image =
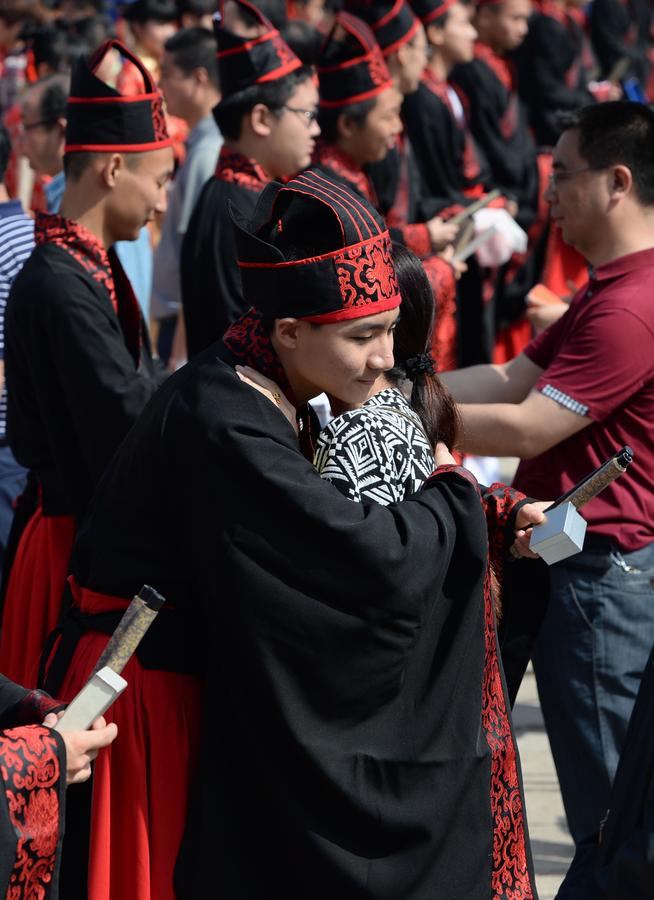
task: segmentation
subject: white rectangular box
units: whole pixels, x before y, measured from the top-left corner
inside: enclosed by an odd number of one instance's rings
[[[530,543],[530,549],[540,555],[549,566],[581,551],[583,547],[587,523],[572,504],[568,502],[546,513],[547,520],[544,524],[533,527]]]

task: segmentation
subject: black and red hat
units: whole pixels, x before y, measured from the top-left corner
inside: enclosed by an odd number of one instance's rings
[[[229,206],[235,231],[238,262],[240,268],[244,298],[264,316],[273,318],[294,317],[317,323],[329,323],[373,315],[400,306],[401,298],[393,263],[389,233],[380,216],[366,200],[342,182],[330,179],[320,169],[309,169],[283,186],[274,182],[264,188],[252,218],[248,220],[235,207]]]
[[[420,26],[419,20],[406,0],[346,0],[346,7],[347,11],[359,17],[369,25],[385,57],[390,55],[413,38]]]
[[[302,62],[285,42],[279,32],[259,9],[247,0],[231,0],[261,27],[262,33],[254,38],[241,36],[222,25],[222,9],[214,18],[214,30],[218,48],[217,56],[220,82],[223,98],[257,84],[263,84],[282,78],[302,66]]]
[[[415,13],[420,19],[425,26],[434,22],[445,14],[459,0],[411,0],[411,4]]]
[[[71,91],[67,102],[66,153],[82,151],[99,152],[115,151],[126,152],[142,152],[170,146],[172,142],[167,130],[162,99],[151,75],[140,59],[116,40],[108,40],[90,58],[80,57],[73,66],[71,77]],[[123,95],[94,75],[110,50],[116,50],[139,70],[143,78],[143,91],[135,95]]]
[[[319,80],[320,106],[324,108],[338,108],[371,99],[391,87],[393,82],[380,48],[369,26],[358,18],[346,12],[339,12],[336,17],[334,25],[321,49],[317,67]]]

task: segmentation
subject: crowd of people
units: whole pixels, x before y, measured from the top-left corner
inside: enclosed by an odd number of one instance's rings
[[[528,661],[532,664],[576,854],[558,900],[650,900],[654,895],[654,501],[649,462],[654,460],[654,310],[648,285],[654,278],[654,44],[649,0],[351,0],[0,0],[0,565],[0,772],[7,803],[0,803],[0,889],[12,900],[191,900],[208,894],[243,900],[374,898],[378,900],[537,900],[512,707]],[[147,583],[168,600],[124,669],[128,688],[89,731],[55,731],[57,718],[86,683],[131,599]],[[548,568],[528,547],[548,505],[627,444],[635,457],[629,471],[583,508],[588,531],[583,551]],[[474,473],[507,455],[521,459],[513,484],[480,484]]]

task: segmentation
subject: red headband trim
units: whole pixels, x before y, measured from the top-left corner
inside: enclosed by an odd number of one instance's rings
[[[167,140],[136,144],[65,144],[64,153],[73,152],[142,152],[159,149],[172,146],[173,140],[170,136]]]
[[[258,45],[266,42],[280,35],[279,31],[276,29],[271,32],[267,32],[259,37],[250,39],[239,46],[217,51],[217,58],[220,59],[238,54],[239,53],[246,52]]]
[[[401,305],[401,294],[395,294],[384,301],[378,301],[369,304],[365,304],[315,316],[301,316],[302,320],[317,324],[327,324],[339,321],[350,320],[357,318],[369,317],[396,308]]]
[[[421,24],[420,20],[416,17],[411,27],[407,33],[392,44],[382,49],[382,56],[387,57],[396,51],[400,47],[409,42],[415,35]]]
[[[458,0],[445,0],[438,8],[433,10],[421,17],[423,24],[427,25],[444,15],[450,8],[458,2]],[[504,2],[504,0],[497,0],[497,2]],[[495,0],[491,0],[491,2],[495,2]]]
[[[337,108],[361,102],[367,99],[371,99],[394,86],[391,79],[388,82],[366,92],[346,98],[342,100],[335,101],[319,100],[319,106],[323,108]]]

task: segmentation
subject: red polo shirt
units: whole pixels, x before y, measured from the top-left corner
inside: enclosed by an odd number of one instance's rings
[[[583,509],[590,533],[611,536],[623,551],[632,551],[654,541],[654,248],[622,257],[589,272],[590,283],[574,298],[567,313],[526,347],[525,355],[544,370],[534,388],[572,410],[593,419],[591,425],[536,457],[520,463],[514,484],[530,496],[545,499],[558,497],[626,444],[634,449],[634,460],[629,470]]]

